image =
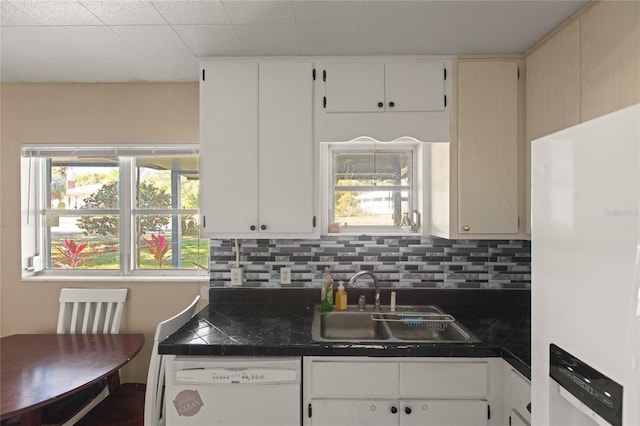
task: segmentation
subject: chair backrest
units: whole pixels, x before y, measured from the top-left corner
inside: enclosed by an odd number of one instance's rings
[[[157,325],[151,357],[146,387],[144,418],[144,426],[156,426],[165,424],[164,388],[165,382],[165,359],[162,355],[158,354],[158,349],[159,343],[175,332],[186,323],[195,315],[197,306],[200,296],[198,295],[188,307],[178,314],[162,322]]]
[[[128,289],[99,289],[77,288],[62,288],[60,294],[60,307],[57,328],[57,334],[114,334],[119,332],[124,303],[127,296]]]

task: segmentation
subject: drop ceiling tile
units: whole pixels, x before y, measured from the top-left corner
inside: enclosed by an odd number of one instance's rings
[[[0,26],[7,26],[38,25],[39,23],[21,10],[17,7],[7,0],[2,0],[4,1],[0,1]]]
[[[180,24],[185,25],[190,24],[194,25],[211,24],[231,24],[221,2],[216,0],[204,0],[174,1],[158,0],[151,2],[170,24]]]
[[[197,57],[220,56],[236,56],[244,54],[244,48],[238,36],[234,27],[230,25],[176,25],[173,28],[188,47]]]
[[[3,63],[14,58],[25,57],[47,57],[55,54],[61,47],[61,40],[59,40],[56,33],[49,27],[21,27],[4,27],[1,29],[0,48]]]
[[[236,30],[243,45],[247,55],[263,55],[267,56],[282,55],[300,55],[297,41],[296,24],[282,24],[274,25],[262,24],[260,25],[236,25]]]
[[[107,26],[95,27],[97,26],[69,26],[67,27],[52,27],[52,31],[56,33],[60,45],[58,49],[44,57],[51,58],[74,58],[95,59],[107,61],[114,58],[131,58],[136,57],[140,54],[130,46]]]
[[[355,50],[355,55],[399,55],[413,53],[409,51],[409,46],[417,36],[423,24],[375,23],[377,24],[360,24],[357,39]]]
[[[385,1],[370,1],[364,2],[361,23],[397,23],[424,22],[428,15],[434,3],[433,1],[424,1],[420,0],[412,1]]]
[[[81,0],[82,4],[104,23],[108,25],[140,25],[167,24],[163,17],[149,1],[143,0]]]
[[[16,0],[11,2],[26,14],[36,21],[43,25],[67,26],[68,25],[104,25],[101,21],[80,3],[74,0],[40,0],[36,1],[22,0]]]
[[[347,24],[297,24],[298,39],[301,55],[316,56],[330,56],[353,55],[355,50],[355,41],[358,30],[357,25]]]
[[[241,25],[248,24],[280,24],[295,23],[293,4],[291,1],[273,1],[257,0],[247,1],[225,0],[223,5],[232,23]]]
[[[363,3],[355,1],[319,1],[314,0],[310,1],[294,1],[295,20],[298,24],[317,23],[359,23],[362,13]]]
[[[178,58],[187,56],[192,57],[193,55],[175,31],[168,25],[142,26],[136,25],[134,26],[112,26],[111,29],[143,57],[147,58],[176,57]]]

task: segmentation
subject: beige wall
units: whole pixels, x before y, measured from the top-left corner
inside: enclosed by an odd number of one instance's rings
[[[0,84],[0,183],[13,183],[0,186],[0,332],[2,336],[18,333],[55,333],[60,288],[67,286],[116,288],[127,287],[129,291],[120,332],[145,333],[145,349],[123,371],[123,381],[145,381],[155,327],[158,322],[178,312],[199,293],[199,283],[103,282],[43,282],[21,281],[20,260],[20,211],[19,164],[20,146],[24,143],[71,143],[75,144],[184,142],[193,143],[198,142],[198,83],[75,84]]]

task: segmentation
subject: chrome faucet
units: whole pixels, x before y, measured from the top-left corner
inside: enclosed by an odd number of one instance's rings
[[[349,282],[349,286],[356,282],[358,278],[364,275],[369,275],[372,279],[375,286],[375,290],[374,309],[379,312],[381,306],[380,299],[380,286],[378,281],[376,277],[372,272],[368,271],[360,271],[352,276]]]

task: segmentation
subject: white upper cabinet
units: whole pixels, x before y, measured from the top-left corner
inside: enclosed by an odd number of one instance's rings
[[[405,137],[427,142],[445,142],[449,140],[450,115],[446,97],[452,86],[448,74],[451,60],[427,58],[405,58],[401,60],[364,58],[360,60],[355,59],[319,61],[314,64],[316,72],[314,108],[314,137],[317,142],[339,142],[348,141],[361,137],[369,137],[379,141],[390,141]]]
[[[280,61],[269,62],[231,61],[210,61],[203,64],[203,79],[201,83],[200,135],[202,235],[212,238],[284,238],[309,237],[318,233],[316,223],[316,185],[314,156],[315,152],[312,137],[312,67],[311,63]]]
[[[435,61],[419,61],[415,62],[350,62],[328,63],[323,74],[325,84],[326,112],[397,112],[443,111],[445,107],[444,63]]]

